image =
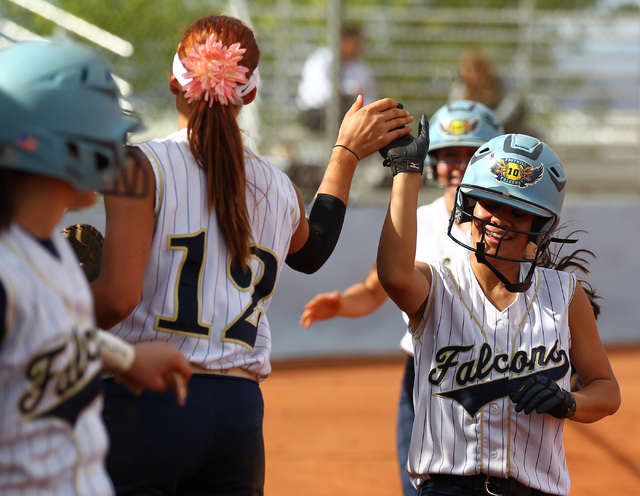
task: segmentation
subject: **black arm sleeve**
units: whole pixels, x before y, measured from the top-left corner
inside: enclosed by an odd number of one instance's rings
[[[329,194],[318,194],[310,205],[308,217],[309,227],[309,236],[301,249],[287,256],[286,263],[294,270],[308,274],[312,274],[321,268],[334,250],[340,235],[346,211],[346,205],[339,199]]]

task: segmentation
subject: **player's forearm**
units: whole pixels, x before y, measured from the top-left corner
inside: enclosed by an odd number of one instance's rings
[[[110,286],[107,276],[103,275],[91,284],[91,288],[94,298],[95,314],[97,325],[103,329],[110,329],[119,323],[131,314],[139,302],[139,293],[137,295],[127,291],[127,288],[117,288]]]
[[[615,379],[599,379],[592,382],[579,391],[572,393],[576,401],[576,410],[574,416],[570,419],[582,423],[591,423],[613,414],[618,410],[621,400],[619,386]]]
[[[105,195],[106,227],[102,264],[99,277],[91,285],[95,303],[98,325],[104,329],[109,329],[130,315],[140,301],[146,265],[155,227],[154,207],[155,199],[155,179],[150,165],[146,159],[143,165],[150,183],[143,198],[130,198],[113,195]]]
[[[287,265],[297,271],[308,274],[312,274],[321,268],[332,253],[338,241],[341,231],[348,201],[349,191],[357,163],[357,158],[344,149],[334,148],[332,157],[321,184],[311,205],[307,219],[302,219],[292,239],[290,250],[286,260]],[[300,202],[302,198],[296,188]]]
[[[357,158],[351,153],[343,148],[338,147],[333,149],[330,161],[328,165],[322,181],[318,189],[317,194],[327,194],[335,197],[341,200],[346,206],[348,203],[349,193],[354,175],[358,162]]]
[[[351,286],[342,293],[341,302],[338,315],[346,317],[359,317],[367,315],[378,309],[386,300],[387,296],[379,282],[375,288],[367,286],[365,282],[361,282]]]
[[[397,104],[394,100],[386,98],[363,107],[363,96],[358,96],[357,100],[344,117],[340,127],[335,147],[333,148],[330,162],[318,192],[328,194],[337,197],[347,205],[351,183],[358,161],[376,152],[395,139],[410,133],[411,127],[404,127],[414,121],[405,109],[397,109]]]
[[[395,302],[396,293],[406,291],[406,286],[410,284],[414,270],[417,224],[416,215],[418,194],[421,178],[421,174],[408,172],[395,175],[388,212],[384,222],[379,244],[377,260],[377,268],[379,281],[386,292]]]

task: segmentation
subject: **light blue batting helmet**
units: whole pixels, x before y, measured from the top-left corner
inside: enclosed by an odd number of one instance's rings
[[[476,220],[485,223],[472,215],[477,199],[483,199],[502,204],[531,213],[535,216],[530,232],[525,233],[538,246],[534,256],[526,254],[518,261],[531,262],[531,268],[526,278],[522,282],[504,284],[511,291],[524,291],[530,283],[535,265],[542,257],[552,239],[552,234],[559,222],[566,189],[566,178],[563,166],[555,152],[545,143],[527,135],[509,134],[494,138],[478,149],[470,161],[457,191],[450,221],[449,236],[457,242],[479,255],[478,260],[495,270],[485,258],[490,257],[509,260],[513,260],[500,256],[499,247],[494,255],[485,254],[482,246],[473,247],[456,239],[450,231],[454,220],[460,223]]]
[[[492,110],[484,104],[469,100],[459,100],[445,105],[436,111],[430,120],[430,142],[429,153],[442,148],[454,146],[461,146],[477,148],[494,137],[503,134],[503,128]]]
[[[431,118],[429,132],[430,142],[429,151],[424,164],[428,167],[429,180],[434,180],[438,177],[435,169],[436,163],[434,152],[443,148],[460,146],[476,149],[491,139],[504,133],[503,127],[491,109],[482,103],[469,100],[459,100],[447,104],[439,108]]]
[[[515,208],[529,212],[546,220],[540,227],[540,232],[554,230],[559,221],[565,195],[566,179],[564,169],[557,155],[547,144],[531,136],[511,134],[497,137],[478,149],[470,161],[458,190],[456,201],[462,208],[462,223],[466,220],[464,215],[475,203],[475,198],[482,198],[507,204]]]
[[[68,182],[80,190],[107,190],[113,185],[117,172],[125,165],[124,148],[127,133],[140,129],[140,121],[124,113],[119,103],[119,93],[109,65],[101,56],[84,45],[69,40],[22,41],[0,51],[0,142],[0,167],[55,177]]]

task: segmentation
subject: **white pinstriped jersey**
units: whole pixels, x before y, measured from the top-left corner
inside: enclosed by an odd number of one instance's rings
[[[444,195],[430,204],[419,207],[416,212],[417,218],[416,260],[427,263],[441,263],[448,265],[452,260],[465,257],[468,253],[468,249],[453,241],[448,235],[450,212],[446,208]],[[456,238],[464,241],[470,238],[470,229],[463,231],[458,224],[454,223],[452,227],[452,233]]]
[[[542,374],[550,377],[566,390],[570,390],[570,370],[569,353],[571,338],[568,323],[568,308],[575,292],[576,276],[560,271],[537,268],[531,288],[523,293],[518,293],[514,302],[501,313],[485,297],[472,271],[469,257],[456,261],[448,268],[441,265],[432,266],[433,280],[425,314],[418,330],[415,353],[416,379],[414,393],[416,412],[408,460],[409,472],[417,488],[432,473],[472,475],[482,472],[497,477],[513,477],[527,486],[552,494],[567,495],[570,485],[563,444],[563,420],[544,414],[516,412],[507,394],[521,386],[531,374]],[[521,278],[525,273],[526,264],[521,265]]]
[[[442,263],[446,265],[455,259],[465,257],[468,253],[468,249],[453,241],[448,235],[448,229],[450,213],[446,207],[444,195],[430,204],[422,206],[417,209],[417,231],[416,260],[427,263]],[[410,356],[414,356],[413,343],[410,332],[406,332],[401,341],[400,348]],[[459,240],[468,240],[470,236],[470,230],[463,231],[457,223],[452,226],[452,234]],[[405,322],[409,322],[404,313]]]
[[[60,234],[55,234],[52,241],[59,258],[18,226],[14,225],[0,236],[0,280],[7,297],[4,339],[0,345],[0,494],[7,496],[29,495],[40,496],[69,495],[100,496],[114,494],[104,464],[108,442],[101,415],[103,402],[98,375],[102,368],[95,328],[93,302],[88,284],[68,243]]]
[[[265,159],[259,158],[246,149],[247,206],[253,233],[251,271],[231,269],[228,251],[219,229],[214,211],[210,211],[207,199],[206,176],[191,154],[185,128],[163,139],[154,140],[138,145],[152,164],[156,181],[156,225],[145,273],[140,304],[128,318],[109,331],[130,342],[161,340],[172,344],[183,352],[192,363],[211,370],[222,370],[239,367],[249,370],[263,380],[270,372],[271,336],[266,311],[289,248],[291,238],[300,221],[297,197],[290,179]]]

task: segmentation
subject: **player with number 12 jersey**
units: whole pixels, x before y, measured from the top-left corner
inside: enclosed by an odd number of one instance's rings
[[[156,232],[153,238],[145,273],[140,304],[130,316],[110,331],[123,339],[134,342],[158,339],[172,343],[186,355],[191,363],[213,372],[240,367],[264,379],[270,372],[269,358],[271,343],[269,327],[265,313],[269,305],[275,284],[286,258],[291,237],[300,220],[296,194],[288,177],[278,169],[245,148],[247,189],[246,196],[254,240],[251,246],[250,271],[232,266],[225,241],[219,234],[216,217],[210,215],[206,190],[201,186],[207,184],[205,172],[198,165],[190,152],[186,128],[163,139],[154,140],[139,145],[152,166],[156,181],[155,204]]]

